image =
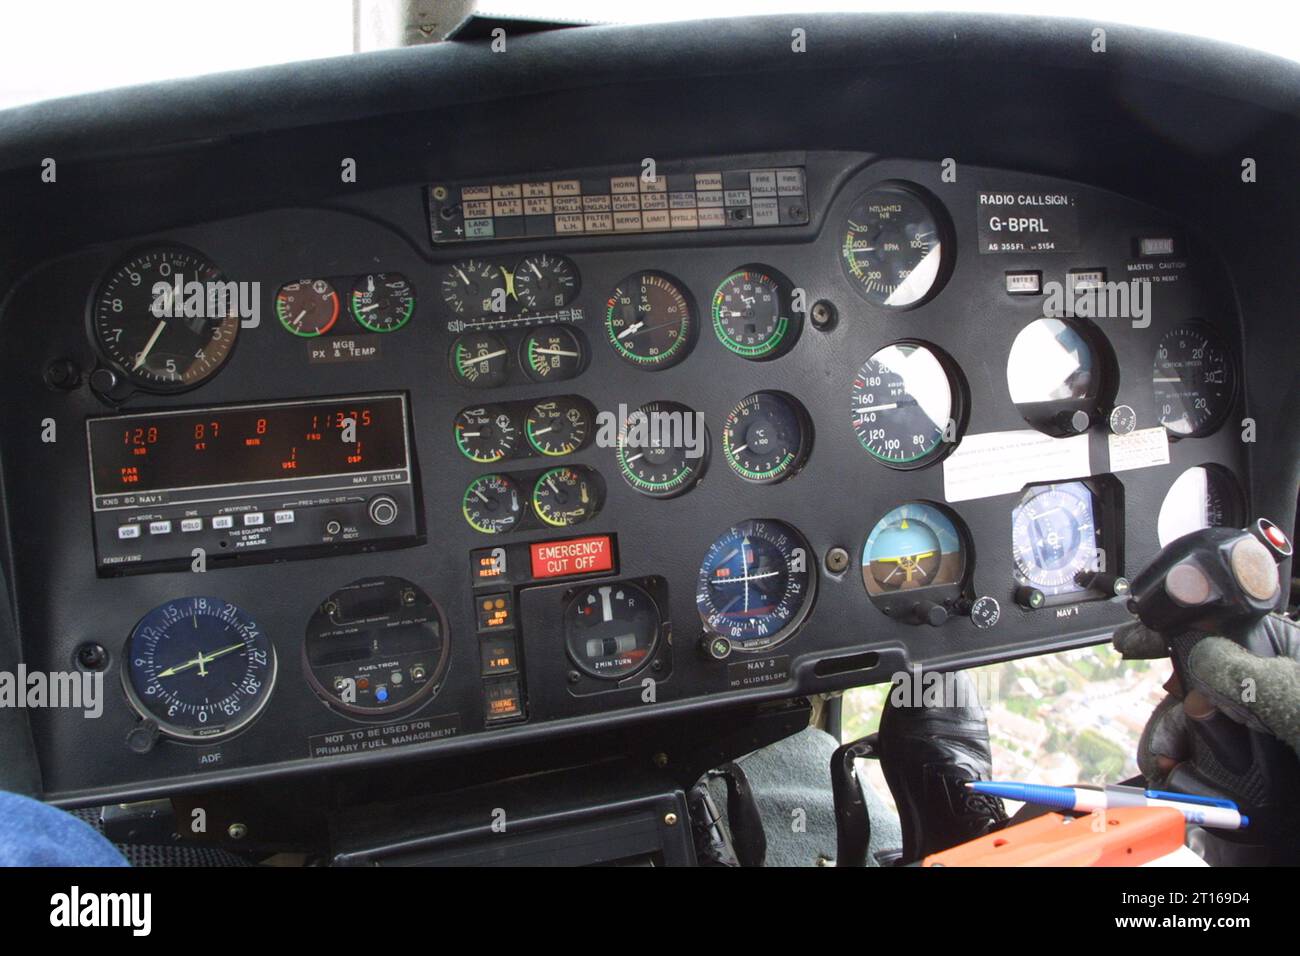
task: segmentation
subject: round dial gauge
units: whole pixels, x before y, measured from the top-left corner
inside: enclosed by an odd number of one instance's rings
[[[103,355],[137,386],[155,392],[181,391],[197,386],[216,373],[229,357],[240,328],[238,297],[225,294],[228,286],[218,268],[198,253],[180,247],[158,247],[138,254],[114,268],[97,290],[92,307],[92,332]]]
[[[559,309],[568,305],[579,292],[579,274],[574,262],[564,257],[544,253],[526,257],[518,265],[513,274],[514,295],[525,311],[533,311]]]
[[[753,518],[727,530],[711,545],[702,563],[697,580],[696,605],[705,626],[712,633],[729,639],[733,647],[745,650],[769,649],[788,637],[799,627],[810,608],[816,584],[811,550],[802,535],[792,527],[779,521]]]
[[[652,659],[661,629],[661,615],[656,603],[644,589],[630,583],[617,583],[584,588],[576,593],[566,608],[564,625],[566,646],[571,662],[589,676],[604,679],[622,679],[634,673]]]
[[[483,388],[500,386],[506,382],[510,358],[510,350],[502,339],[492,333],[477,332],[461,335],[454,341],[451,351],[451,365],[454,377],[461,383],[471,387]]]
[[[841,261],[845,274],[859,294],[876,305],[892,308],[903,308],[919,304],[936,291],[945,249],[939,219],[921,194],[903,186],[882,185],[870,189],[853,204],[848,213],[841,250]]]
[[[537,403],[531,409],[526,419],[525,430],[529,442],[536,451],[547,456],[556,457],[569,454],[581,448],[587,441],[591,428],[591,416],[584,403],[572,398],[562,397]]]
[[[441,292],[444,301],[452,311],[458,314],[478,316],[503,311],[506,304],[506,281],[504,270],[484,260],[470,259],[456,263],[448,268],[441,282]]]
[[[760,484],[777,482],[795,473],[804,462],[808,449],[811,428],[806,410],[793,398],[780,392],[762,391],[747,396],[730,411],[723,425],[722,442],[724,456],[729,466],[743,479]]]
[[[512,530],[523,516],[524,502],[521,491],[515,481],[507,475],[489,474],[477,478],[469,485],[463,497],[462,512],[466,520],[474,530],[486,534],[500,534]]]
[[[519,430],[508,412],[500,406],[485,406],[462,410],[457,416],[454,427],[457,446],[466,457],[473,461],[481,463],[493,463],[510,456],[516,445]]]
[[[1241,527],[1245,522],[1242,490],[1232,473],[1217,464],[1189,468],[1176,479],[1166,494],[1158,514],[1157,527],[1158,540],[1161,548],[1187,534],[1209,527]]]
[[[852,426],[863,448],[876,459],[889,466],[902,469],[916,468],[936,460],[956,445],[959,416],[960,393],[945,363],[931,346],[910,342],[898,342],[885,347],[870,357],[853,380],[851,398]]]
[[[524,339],[521,352],[521,360],[527,374],[535,381],[541,382],[566,380],[575,377],[581,369],[583,358],[582,343],[574,332],[561,326],[553,325],[533,330]]]
[[[1012,512],[1012,544],[1016,578],[1021,584],[1035,587],[1048,596],[1083,591],[1086,587],[1085,578],[1099,570],[1100,555],[1093,492],[1080,481],[1030,487]]]
[[[878,521],[867,538],[862,555],[862,574],[866,589],[873,597],[940,586],[961,584],[965,575],[966,555],[963,539],[951,517],[938,507],[924,502],[910,502],[893,509]]]
[[[1045,433],[1060,437],[1084,432],[1098,416],[1103,375],[1099,355],[1080,325],[1055,318],[1042,318],[1029,323],[1015,338],[1008,356],[1006,375],[1011,398],[1027,422]]]
[[[393,713],[417,708],[437,695],[450,661],[449,630],[441,610],[416,583],[396,576],[360,579],[330,594],[317,608],[308,623],[302,656],[306,680],[328,706],[356,718],[382,719]]]
[[[688,407],[673,402],[659,401],[642,406],[627,416],[620,428],[617,454],[621,474],[628,484],[642,494],[657,498],[669,498],[685,492],[700,478],[707,460],[708,438],[700,417]]]
[[[1189,324],[1170,331],[1161,338],[1154,363],[1152,380],[1154,396],[1161,421],[1169,432],[1178,437],[1202,437],[1217,429],[1229,412],[1233,400],[1235,380],[1233,361],[1227,348],[1215,334],[1202,326]]]
[[[277,660],[272,642],[247,612],[220,598],[198,596],[179,599],[154,608],[139,621],[126,644],[123,674],[126,693],[140,715],[154,719],[162,733],[182,740],[203,740],[227,736],[247,725],[266,705],[276,680]]]
[[[532,494],[532,503],[534,511],[543,522],[554,527],[566,527],[586,521],[595,515],[601,504],[601,489],[599,481],[594,472],[587,468],[562,466],[548,470],[537,479]]]
[[[325,280],[302,280],[287,284],[280,289],[275,300],[276,313],[281,323],[289,332],[302,337],[314,337],[326,334],[336,323],[340,310],[340,298],[333,286]]]
[[[790,285],[783,277],[777,278],[772,270],[753,267],[740,270],[726,277],[714,293],[712,304],[713,328],[720,342],[729,350],[743,357],[756,360],[773,358],[787,351],[797,338],[800,327],[797,317],[791,308]]]
[[[632,276],[622,282],[609,296],[606,305],[605,327],[609,343],[620,357],[631,364],[650,369],[666,368],[682,360],[689,350],[694,331],[692,310],[679,283],[661,274],[648,272]]]
[[[351,309],[356,320],[364,327],[374,332],[391,332],[402,328],[412,317],[415,307],[415,296],[413,288],[403,275],[395,273],[380,273],[362,276],[353,288],[351,296]]]

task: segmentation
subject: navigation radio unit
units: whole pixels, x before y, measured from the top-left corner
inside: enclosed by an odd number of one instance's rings
[[[406,396],[399,394],[374,395],[164,411],[87,419],[87,434],[98,571],[102,575],[168,570],[187,565],[308,557],[320,553],[409,546],[423,541],[423,521],[418,502]]]

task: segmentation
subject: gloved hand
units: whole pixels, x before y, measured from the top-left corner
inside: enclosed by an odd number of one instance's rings
[[[1194,758],[1189,719],[1207,720],[1217,711],[1252,729],[1275,736],[1300,755],[1300,624],[1273,613],[1261,619],[1249,635],[1256,646],[1272,648],[1275,657],[1258,656],[1224,637],[1204,636],[1190,645],[1180,677],[1177,673],[1167,687],[1171,693],[1155,708],[1139,742],[1138,765],[1151,787],[1163,787],[1175,767]],[[1135,621],[1118,629],[1112,638],[1114,646],[1126,660],[1167,657],[1170,653],[1166,637]]]

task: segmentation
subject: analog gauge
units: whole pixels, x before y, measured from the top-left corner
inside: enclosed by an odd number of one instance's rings
[[[1215,334],[1199,324],[1188,324],[1166,333],[1159,342],[1153,369],[1152,386],[1161,421],[1174,437],[1199,437],[1210,434],[1220,426],[1230,409],[1234,396],[1235,377],[1233,360],[1227,348]]]
[[[594,472],[587,468],[562,466],[548,470],[537,479],[532,494],[533,510],[542,521],[553,527],[566,527],[580,523],[593,517],[600,508],[602,495],[599,479]]]
[[[508,411],[500,406],[485,406],[462,410],[457,416],[454,427],[457,446],[468,459],[480,463],[493,463],[509,457],[515,448],[518,436],[517,426]]]
[[[529,412],[525,424],[526,435],[532,448],[545,456],[556,457],[570,454],[585,445],[591,431],[591,414],[583,401],[569,397],[562,397],[536,403]]]
[[[753,518],[727,530],[708,549],[697,578],[696,606],[708,631],[729,640],[732,646],[743,650],[760,650],[772,647],[789,637],[800,625],[810,609],[816,583],[811,550],[802,535],[792,527],[779,521]]]
[[[136,624],[125,649],[124,687],[131,702],[143,717],[154,719],[162,733],[182,740],[203,740],[227,736],[247,725],[266,706],[275,682],[277,662],[273,644],[257,623],[243,610],[220,598],[196,596],[179,599],[154,608]]]
[[[331,284],[324,280],[303,280],[285,285],[278,292],[275,301],[276,313],[281,323],[289,332],[302,337],[314,337],[326,334],[336,323],[340,310],[340,300],[337,292]]]
[[[900,469],[917,468],[939,459],[956,445],[962,415],[961,392],[948,368],[948,360],[933,347],[913,342],[898,342],[885,347],[870,357],[853,380],[851,400],[853,428],[864,449],[882,463]]]
[[[1011,399],[1027,422],[1045,433],[1060,437],[1081,433],[1098,417],[1102,379],[1100,358],[1081,326],[1055,318],[1042,318],[1029,323],[1015,338],[1008,356],[1006,376]]]
[[[441,282],[442,298],[451,310],[457,314],[477,316],[498,312],[504,312],[508,293],[504,270],[484,260],[470,259],[450,265]]]
[[[621,679],[635,673],[652,658],[659,638],[662,624],[659,608],[649,594],[639,586],[628,583],[616,583],[583,588],[576,593],[566,608],[564,625],[566,646],[571,662],[589,676],[604,679]]]
[[[689,350],[694,332],[694,322],[692,310],[679,283],[661,274],[646,272],[629,277],[612,292],[607,301],[605,327],[609,343],[620,357],[631,364],[648,369],[666,368],[682,360]]]
[[[196,386],[215,374],[229,358],[240,328],[239,299],[228,294],[232,286],[212,263],[196,252],[180,247],[160,247],[137,254],[114,268],[97,290],[92,307],[92,332],[104,357],[140,388],[157,392],[182,391]]]
[[[516,527],[524,513],[524,501],[521,490],[513,479],[506,475],[497,474],[479,476],[469,485],[463,497],[462,512],[469,525],[477,531],[486,534],[498,534],[507,532]]]
[[[842,268],[856,291],[873,304],[891,308],[904,308],[920,304],[937,290],[945,253],[941,221],[921,195],[910,188],[896,185],[882,185],[870,189],[855,202],[848,212],[841,252]]]
[[[958,519],[939,506],[917,500],[894,508],[879,520],[868,535],[862,554],[862,575],[864,584],[872,603],[889,615],[909,622],[939,624],[948,618],[947,602],[960,597],[966,574],[966,536],[959,528]]]
[[[502,339],[490,333],[477,332],[460,335],[451,346],[451,365],[454,377],[463,384],[477,388],[498,387],[506,382],[510,358],[510,350]]]
[[[437,695],[450,662],[450,638],[446,619],[438,605],[414,582],[397,576],[360,579],[335,591],[319,604],[308,623],[302,653],[303,670],[310,686],[329,707],[355,718],[381,720],[396,712],[415,709]]]
[[[539,382],[568,380],[576,376],[581,368],[583,360],[583,346],[576,333],[561,326],[553,325],[533,330],[524,339],[521,350],[521,360],[525,370],[532,379]]]
[[[780,392],[760,391],[746,397],[730,411],[724,423],[722,434],[722,447],[727,464],[744,480],[762,484],[777,482],[795,473],[805,460],[810,442],[810,420],[802,405],[792,397]]]
[[[750,267],[735,272],[725,278],[714,293],[712,304],[713,327],[718,339],[727,349],[745,358],[757,360],[774,358],[784,353],[792,346],[800,331],[800,323],[791,306],[791,288],[788,281],[763,267]]]
[[[1086,590],[1088,577],[1101,569],[1102,555],[1099,547],[1095,495],[1082,481],[1033,486],[1027,489],[1012,514],[1012,545],[1016,579],[1021,585],[1034,588],[1049,596],[1073,593]]]
[[[707,462],[708,440],[701,416],[684,406],[673,402],[659,401],[642,406],[628,415],[620,427],[617,453],[621,476],[637,491],[650,497],[669,498],[685,492],[700,478]]]
[[[1241,488],[1234,476],[1227,469],[1217,465],[1206,465],[1189,468],[1176,479],[1166,494],[1158,514],[1157,527],[1158,540],[1161,548],[1187,534],[1209,527],[1224,527],[1237,528],[1243,526],[1245,512]]]
[[[574,263],[565,257],[543,253],[526,257],[518,265],[513,274],[513,284],[515,297],[525,311],[534,311],[560,309],[568,305],[577,294],[579,287],[579,273]]]
[[[364,327],[371,331],[383,333],[395,331],[403,327],[412,317],[415,307],[415,295],[412,286],[402,275],[395,273],[381,273],[362,276],[354,286],[351,297],[351,306],[354,317]]]

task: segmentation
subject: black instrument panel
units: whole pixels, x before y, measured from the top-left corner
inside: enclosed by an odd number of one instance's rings
[[[66,669],[89,643],[108,651],[103,716],[44,711],[31,717],[50,796],[141,791],[288,766],[303,770],[580,727],[594,718],[638,719],[742,696],[788,696],[882,680],[906,664],[963,665],[1091,642],[1125,618],[1116,583],[1158,550],[1156,519],[1168,491],[1186,469],[1209,465],[1246,488],[1238,323],[1219,262],[1177,223],[1143,205],[1078,184],[968,167],[951,183],[938,165],[813,153],[736,159],[737,169],[803,169],[808,221],[758,229],[536,237],[433,246],[424,185],[361,196],[347,208],[275,210],[92,249],[37,269],[8,302],[3,321],[28,331],[4,357],[6,404],[34,427],[13,432],[4,451],[10,500],[49,502],[13,511],[13,536],[25,544],[17,592],[28,665]],[[362,510],[351,549],[277,549],[274,528],[236,557],[205,568],[102,574],[95,561],[85,420],[116,414],[93,385],[126,414],[396,393],[407,407],[416,526],[381,549]],[[259,283],[259,316],[204,362],[196,383],[145,356],[153,380],[130,379],[139,356],[105,349],[95,312],[112,306],[104,282],[152,248],[197,250],[229,280]],[[138,698],[170,668],[204,669],[218,651],[268,642],[278,666],[254,672],[255,719],[232,719],[232,732],[140,735]],[[1083,467],[967,497],[950,469],[978,437],[1000,433],[1067,444]],[[1057,378],[1027,383],[1007,362],[1057,286],[1064,295],[1121,279],[1147,315],[1047,318]],[[682,432],[683,455],[634,433],[632,412],[649,407]],[[176,623],[212,619],[212,641],[162,653]],[[45,386],[44,369],[63,358],[83,369],[87,383],[68,391]],[[392,644],[362,660],[363,633],[392,634]],[[153,627],[149,659],[137,667],[127,641],[143,641]],[[1116,433],[1149,436],[1151,447],[1112,448]],[[233,608],[195,613],[196,595]],[[54,419],[58,441],[41,441],[43,420]],[[679,166],[707,172],[723,163],[699,159]],[[98,363],[116,374],[111,384],[90,375]],[[330,607],[361,592],[377,602]]]

